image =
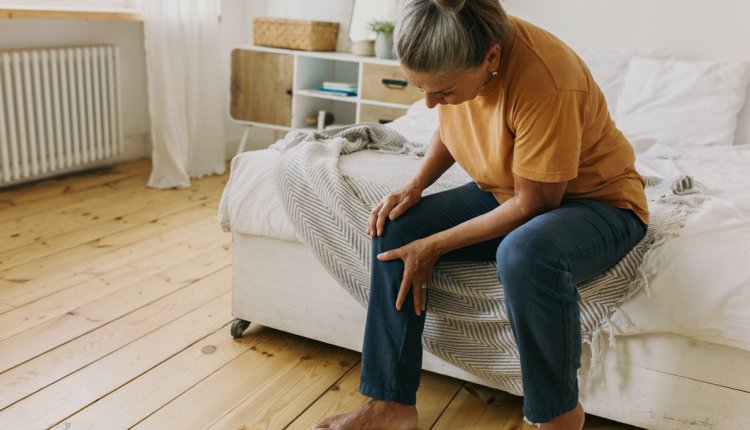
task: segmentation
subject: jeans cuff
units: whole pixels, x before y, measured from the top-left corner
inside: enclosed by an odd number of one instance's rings
[[[360,393],[366,396],[378,400],[395,402],[408,405],[412,405],[416,404],[416,389],[412,390],[404,389],[388,389],[361,381],[359,389]]]
[[[533,406],[529,406],[525,401],[523,409],[524,415],[527,420],[534,424],[539,424],[546,423],[563,414],[571,411],[576,408],[578,401],[577,397],[561,403],[557,406],[549,408],[537,408]]]

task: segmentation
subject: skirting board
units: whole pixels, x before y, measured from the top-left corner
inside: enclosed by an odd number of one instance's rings
[[[594,380],[588,378],[590,351],[585,347],[579,378],[581,402],[588,413],[650,429],[750,429],[750,352],[669,334],[651,334],[617,338],[616,347],[606,350],[603,368]],[[324,269],[309,250],[299,243],[237,233],[233,233],[233,313],[238,318],[360,352],[366,311]],[[492,383],[477,377],[425,352],[423,360],[423,369],[492,387]]]

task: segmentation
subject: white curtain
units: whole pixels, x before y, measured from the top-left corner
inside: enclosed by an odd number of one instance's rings
[[[219,48],[218,0],[148,0],[143,2],[143,12],[148,79],[149,105],[153,148],[152,159],[153,167],[148,186],[157,188],[190,187],[190,178],[223,173],[225,169],[225,147],[223,94]]]

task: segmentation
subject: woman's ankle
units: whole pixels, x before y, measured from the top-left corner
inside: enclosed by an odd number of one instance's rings
[[[570,411],[560,415],[557,417],[546,423],[541,424],[540,429],[543,430],[581,430],[583,427],[585,419],[585,413],[580,403],[578,403],[575,408]]]

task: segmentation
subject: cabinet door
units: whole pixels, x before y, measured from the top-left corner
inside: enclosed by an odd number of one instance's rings
[[[292,86],[293,76],[293,57],[289,55],[236,49],[232,52],[231,69],[231,90],[230,113],[234,119],[291,127]]]

